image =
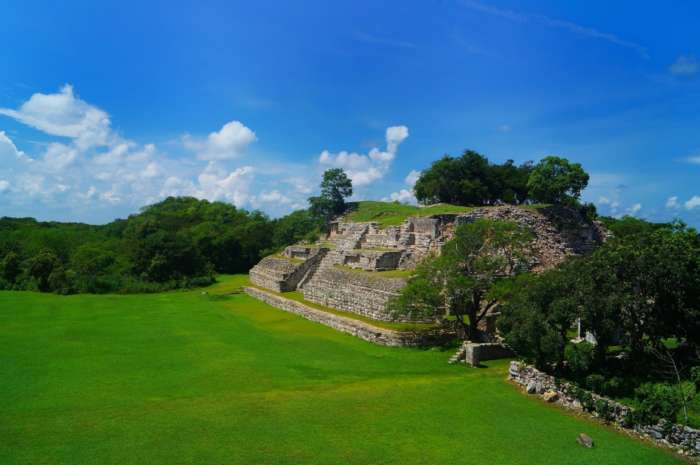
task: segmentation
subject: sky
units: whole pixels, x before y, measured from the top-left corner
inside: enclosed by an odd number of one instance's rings
[[[98,224],[121,218],[173,194],[230,202],[245,209],[259,209],[275,217],[306,206],[306,199],[317,191],[322,172],[329,167],[343,167],[355,184],[354,199],[415,201],[411,189],[420,171],[445,154],[458,155],[470,148],[499,163],[511,159],[519,163],[556,154],[582,164],[592,177],[582,199],[596,203],[600,213],[613,216],[631,215],[654,221],[682,220],[700,227],[700,3],[690,0],[672,2],[523,0],[349,1],[278,1],[120,2],[7,0],[0,10],[0,216],[30,216],[43,220],[76,221]]]

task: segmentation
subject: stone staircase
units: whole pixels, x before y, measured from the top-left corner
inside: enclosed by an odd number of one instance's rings
[[[449,364],[462,363],[465,361],[466,355],[466,348],[464,343],[459,349],[448,361]]]
[[[343,235],[335,239],[336,246],[340,250],[353,250],[358,248],[369,229],[369,224],[363,223],[353,223],[348,226],[348,228]]]
[[[329,249],[321,249],[316,256],[316,259],[312,266],[308,269],[304,275],[300,280],[297,285],[297,290],[302,290],[306,283],[310,281],[319,269],[321,269],[323,263],[329,253]]]

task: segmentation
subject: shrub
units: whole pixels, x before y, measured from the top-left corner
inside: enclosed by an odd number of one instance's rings
[[[593,363],[595,347],[591,344],[587,342],[579,342],[581,343],[567,345],[565,349],[565,359],[571,372],[578,378],[588,373]]]
[[[596,374],[590,374],[585,379],[585,384],[586,388],[590,390],[599,394],[603,393],[603,388],[605,381],[604,375]]]
[[[675,422],[677,414],[682,406],[682,400],[677,388],[666,383],[645,383],[635,391],[635,397],[638,403],[635,418],[640,424],[656,424],[659,420],[664,419],[670,422]]]
[[[613,421],[614,417],[614,409],[609,402],[603,399],[599,399],[595,401],[595,411],[598,415],[598,417],[607,422]]]

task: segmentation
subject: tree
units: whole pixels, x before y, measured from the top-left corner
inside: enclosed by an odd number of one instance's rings
[[[321,190],[320,196],[309,198],[310,208],[311,214],[325,223],[329,221],[335,216],[342,214],[346,209],[345,199],[353,194],[352,182],[341,168],[334,168],[325,171],[323,175],[323,179],[320,186]]]
[[[33,278],[38,290],[44,292],[48,292],[52,290],[52,283],[62,270],[62,264],[56,255],[51,250],[44,250],[29,260],[27,268],[29,276]],[[54,279],[51,279],[53,275]]]
[[[472,150],[467,150],[459,157],[452,157],[447,155],[432,163],[429,169],[423,171],[416,183],[414,189],[416,197],[421,203],[428,204],[440,202],[461,205],[486,205],[501,202],[519,204],[527,201],[527,182],[532,166],[529,162],[517,167],[511,159],[500,165],[490,163],[486,157]]]
[[[273,238],[273,247],[278,249],[288,245],[296,243],[302,240],[308,240],[313,241],[318,237],[319,223],[317,219],[313,217],[308,210],[298,210],[276,220],[275,219]]]
[[[527,185],[530,197],[534,200],[544,203],[561,204],[570,204],[575,202],[579,199],[581,192],[588,184],[589,176],[578,163],[570,163],[567,159],[555,156],[550,156],[541,160],[530,173]]]
[[[479,324],[487,314],[499,304],[497,284],[527,269],[525,248],[532,238],[532,233],[515,223],[502,221],[478,220],[458,226],[453,237],[443,248],[441,256],[430,259],[417,269],[417,274],[408,283],[398,298],[394,299],[390,305],[392,311],[399,314],[429,316],[441,319],[448,315],[453,315],[468,339],[476,340],[480,338]]]
[[[567,344],[569,340],[568,334],[578,316],[579,304],[577,293],[572,292],[571,281],[577,271],[575,262],[558,269],[552,269],[538,276],[524,276],[518,279],[511,295],[502,308],[498,326],[506,341],[519,354],[540,368],[561,367],[565,358]]]
[[[10,285],[14,284],[20,273],[21,272],[20,259],[19,255],[17,253],[10,251],[4,257],[0,262],[0,278]]]

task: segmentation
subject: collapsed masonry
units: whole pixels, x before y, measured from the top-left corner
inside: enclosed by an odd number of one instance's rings
[[[406,282],[407,277],[391,277],[382,272],[393,271],[392,275],[402,275],[393,270],[406,270],[405,276],[423,259],[432,254],[440,252],[442,245],[450,239],[457,225],[482,218],[513,221],[529,229],[535,235],[527,253],[532,271],[537,272],[553,267],[562,262],[567,256],[588,253],[606,238],[606,232],[599,224],[587,220],[577,211],[561,207],[531,208],[507,206],[477,208],[469,213],[410,217],[400,225],[380,229],[376,223],[354,223],[339,221],[332,223],[328,236],[316,244],[289,246],[282,254],[265,257],[250,272],[251,284],[277,292],[300,290],[308,301],[378,320],[399,321],[387,311],[387,302],[399,293]]]

